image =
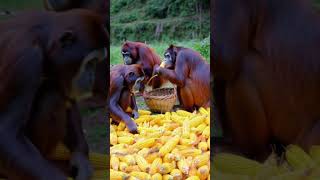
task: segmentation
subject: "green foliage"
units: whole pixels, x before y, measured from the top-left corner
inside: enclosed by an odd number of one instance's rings
[[[206,38],[199,42],[195,43],[194,48],[194,50],[198,51],[205,59],[209,60],[210,58],[210,36]]]
[[[165,42],[169,40],[174,40],[181,41],[193,39],[200,39],[205,38],[210,30],[209,0],[131,0],[111,0],[111,42],[114,44],[118,44],[125,39],[136,41],[160,41]]]

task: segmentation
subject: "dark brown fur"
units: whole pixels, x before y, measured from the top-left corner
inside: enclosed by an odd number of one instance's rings
[[[242,0],[217,0],[212,4],[213,10],[213,21],[212,25],[214,42],[213,67],[215,106],[217,110],[216,118],[220,120],[223,130],[224,136],[233,140],[230,145],[233,150],[246,154],[250,157],[262,160],[271,152],[270,144],[275,141],[283,145],[292,144],[298,144],[307,150],[313,144],[320,144],[319,126],[320,128],[319,97],[320,85],[318,80],[320,69],[319,57],[320,33],[319,15],[314,12],[309,1],[297,0],[264,0],[260,1]]]
[[[98,16],[90,12],[82,10],[76,10],[64,13],[44,12],[32,12],[21,14],[9,20],[0,23],[0,70],[1,76],[0,97],[0,173],[10,179],[33,179],[59,180],[68,179],[66,175],[45,158],[55,147],[59,141],[64,143],[72,153],[68,168],[70,170],[74,169],[76,179],[88,179],[91,173],[88,157],[88,148],[81,125],[81,119],[77,104],[71,92],[71,85],[76,74],[83,62],[83,58],[92,50],[106,47],[108,38],[107,34],[104,29],[102,19]]]

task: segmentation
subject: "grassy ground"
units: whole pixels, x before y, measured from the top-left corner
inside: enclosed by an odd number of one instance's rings
[[[182,41],[178,42],[174,41],[170,42],[160,42],[150,43],[150,44],[147,42],[148,45],[156,51],[156,52],[160,57],[162,60],[165,50],[170,46],[168,45],[173,44],[177,46],[181,46],[194,49],[195,44],[197,44],[201,41],[199,40],[191,40],[189,41]],[[111,45],[110,48],[110,64],[113,65],[117,64],[121,64],[123,63],[121,53],[121,44],[117,44],[115,45]],[[206,57],[203,55],[205,59],[209,62],[209,57]]]

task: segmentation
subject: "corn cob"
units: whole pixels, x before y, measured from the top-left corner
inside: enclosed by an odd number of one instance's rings
[[[167,174],[165,175],[164,175],[162,180],[174,180],[172,176],[172,175]]]
[[[316,165],[320,165],[320,145],[314,145],[310,148],[309,153],[311,157],[315,162],[316,163],[318,164]]]
[[[200,142],[198,145],[198,149],[199,149],[203,151],[207,151],[208,150],[208,146],[207,142]]]
[[[197,170],[197,175],[200,179],[201,180],[206,180],[208,178],[209,174],[209,167],[206,165],[202,166]]]
[[[119,170],[123,172],[126,172],[128,167],[128,166],[129,165],[124,162],[120,162],[119,165]]]
[[[120,156],[121,161],[125,162],[130,166],[131,166],[136,164],[136,161],[133,155],[127,155],[123,157],[123,160]]]
[[[196,127],[204,122],[204,121],[206,117],[206,115],[201,115],[203,116],[197,116],[190,120],[190,127]]]
[[[110,162],[110,164],[112,168],[113,169],[117,171],[119,170],[119,166],[120,162],[119,163],[119,158],[115,157],[117,156],[111,155]]]
[[[159,173],[155,173],[157,174],[152,175],[151,180],[162,180],[162,175]]]
[[[162,163],[162,159],[161,158],[157,158],[152,162],[149,173],[152,174],[154,174],[158,172],[159,167]]]
[[[170,174],[171,176],[172,174],[173,179],[176,180],[182,180],[182,172],[178,169],[173,169]]]
[[[129,166],[126,168],[126,172],[129,173],[135,171],[141,171],[138,165],[132,165],[134,166]]]
[[[147,162],[151,164],[155,159],[159,157],[159,155],[156,151],[155,153],[151,153],[147,154],[147,156],[145,158]]]
[[[199,112],[204,115],[209,115],[208,111],[202,107],[200,109],[199,107]]]
[[[152,147],[155,143],[155,138],[149,138],[147,139],[146,139],[139,141],[134,144],[133,143],[133,148],[135,148],[139,149]]]
[[[197,176],[191,176],[186,179],[187,180],[199,180],[201,179]]]
[[[191,156],[194,157],[198,156],[203,153],[202,152],[202,151],[198,149],[192,149],[188,148],[190,149],[181,150],[180,153],[182,156],[187,157]]]
[[[162,157],[166,154],[171,152],[173,149],[178,143],[180,138],[177,136],[176,136],[172,138],[167,142],[166,143],[163,147],[161,147],[159,151],[159,155]]]
[[[167,174],[171,172],[174,168],[173,164],[171,163],[164,163],[160,165],[159,168],[159,172],[162,174]]]
[[[124,122],[120,122],[118,126],[117,127],[118,132],[119,131],[123,131],[126,127],[126,126]]]
[[[247,159],[243,157],[231,154],[223,153],[222,153],[215,155],[215,156],[213,160],[213,167],[220,171],[222,173],[226,173],[242,175],[251,176],[255,176],[263,167],[263,165],[255,161]]]
[[[309,167],[314,167],[315,163],[314,162],[309,155],[305,152],[299,147],[295,145],[288,145],[286,151],[286,158],[289,164],[295,169],[299,169]]]
[[[129,177],[129,175],[123,172],[117,171],[111,169],[110,172],[110,179],[113,180],[127,180]]]
[[[151,176],[147,173],[143,172],[134,171],[130,173],[130,175],[137,178],[141,180],[151,180]]]
[[[150,168],[149,165],[149,163],[140,155],[136,155],[136,160],[137,164],[142,171],[144,172],[148,172]]]
[[[207,126],[203,131],[202,136],[206,137],[204,138],[209,138],[210,136],[210,126]]]
[[[191,129],[190,125],[190,121],[185,121],[183,122],[182,137],[185,138],[189,138],[190,134],[190,127]]]
[[[151,115],[151,112],[146,110],[141,110],[139,109],[138,111],[139,115]]]
[[[117,137],[116,133],[111,133],[110,136],[110,144],[112,145],[116,145],[117,143]]]
[[[185,159],[183,158],[179,161],[178,162],[178,167],[180,171],[184,174],[188,175],[189,173],[190,168]]]
[[[203,155],[196,156],[193,161],[193,163],[197,166],[195,167],[199,167],[207,164],[210,160],[210,159],[209,155],[205,154],[201,154]]]
[[[179,116],[188,117],[192,115],[192,113],[182,110],[177,110],[176,112]]]
[[[118,143],[123,144],[129,144],[130,145],[134,143],[134,138],[132,137],[118,137]]]

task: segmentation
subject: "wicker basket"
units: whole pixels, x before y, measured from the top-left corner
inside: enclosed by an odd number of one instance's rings
[[[176,102],[177,97],[176,88],[157,88],[159,89],[154,89],[148,92],[145,92],[143,95],[145,101],[147,105],[152,112],[163,113],[171,111]]]

